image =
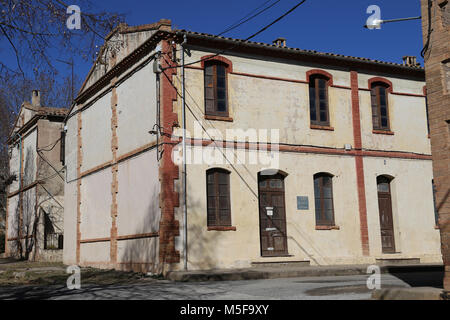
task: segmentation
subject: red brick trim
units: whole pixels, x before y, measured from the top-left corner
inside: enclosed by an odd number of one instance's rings
[[[333,131],[335,130],[334,127],[327,126],[315,125],[311,124],[310,127],[310,129],[319,130]]]
[[[284,78],[269,76],[260,75],[254,74],[245,73],[237,72],[233,72],[230,74],[235,75],[249,77],[264,79],[268,80],[272,80],[289,82],[306,84],[308,83],[307,81],[294,79]]]
[[[159,169],[159,178],[161,187],[159,203],[160,202],[161,215],[159,236],[159,262],[163,264],[166,263],[180,263],[180,254],[175,247],[175,237],[180,236],[179,223],[175,218],[175,208],[179,206],[179,194],[175,190],[175,183],[179,178],[179,167],[172,162],[172,151],[174,147],[171,140],[171,136],[173,132],[173,123],[180,123],[177,113],[174,110],[174,103],[177,99],[177,94],[176,90],[173,86],[173,77],[177,72],[176,68],[165,69],[177,64],[171,60],[172,45],[171,47],[169,40],[162,40],[162,56],[160,60],[162,67],[164,71],[160,78],[161,84],[161,123],[163,132],[170,134],[162,136],[163,151]]]
[[[117,110],[118,100],[116,84],[117,80],[117,76],[111,80],[111,85],[112,89],[111,94],[111,109],[112,113],[111,118],[111,127],[112,133],[111,140],[112,162],[112,166],[111,170],[112,172],[111,193],[112,197],[111,206],[111,225],[110,236],[111,240],[110,247],[110,261],[113,265],[117,263],[117,239],[118,229],[117,224],[118,208],[118,204],[117,195],[119,190],[118,181],[118,159],[117,155],[118,145],[118,138],[117,133],[118,121]]]
[[[94,243],[105,242],[110,242],[111,240],[111,238],[109,237],[105,238],[100,238],[88,239],[84,239],[79,241],[81,245],[82,244]]]
[[[125,154],[121,156],[117,157],[117,163],[120,163],[138,155],[151,149],[155,147],[156,147],[157,143],[156,142],[152,142],[142,146]],[[94,173],[110,168],[113,164],[113,161],[109,161],[105,163],[104,163],[93,168],[83,172],[81,175],[82,179],[83,178]]]
[[[140,239],[151,238],[159,237],[159,232],[155,232],[151,233],[138,234],[122,236],[117,236],[117,240],[119,241],[130,240]]]
[[[7,194],[7,198],[11,198],[19,194],[27,191],[33,188],[39,184],[40,183],[42,183],[42,181],[36,181],[26,186],[21,188],[21,189],[9,194]]]
[[[370,250],[368,235],[367,210],[365,187],[364,169],[363,162],[363,157],[360,155],[355,156],[355,166],[357,182],[358,204],[360,223],[360,227],[362,251],[364,256],[369,256]],[[361,132],[360,111],[359,94],[358,77],[358,73],[355,71],[351,71],[351,83],[352,91],[351,95],[352,105],[352,117],[354,140],[355,149],[357,150],[357,154],[362,154],[361,150],[362,148],[362,137]]]
[[[228,122],[232,122],[234,121],[232,117],[215,116],[210,115],[206,115],[204,116],[205,120],[222,121]]]
[[[152,238],[157,237],[159,236],[159,232],[152,232],[154,233],[137,234],[121,236],[117,236],[115,237],[116,241],[133,240],[137,239]],[[112,242],[113,239],[110,237],[106,237],[104,238],[100,238],[86,239],[80,240],[81,245],[82,244],[94,243],[105,242]]]
[[[208,226],[207,229],[209,231],[235,231],[237,230],[235,226]]]
[[[227,68],[226,67],[227,73],[232,73],[233,71],[233,67],[232,62],[228,59],[224,57],[215,55],[207,55],[202,57],[201,58],[201,68],[204,69],[205,67],[205,63],[213,61],[219,61],[225,64],[226,64]]]
[[[81,228],[81,177],[82,157],[83,159],[82,150],[82,134],[81,136],[82,128],[82,114],[81,112],[77,114],[77,125],[78,129],[77,142],[77,208],[76,231],[76,237],[77,241],[76,248],[76,262],[79,266],[80,260]]]
[[[7,196],[6,200],[6,204],[5,227],[5,255],[8,256],[9,256],[8,242],[7,240],[9,229],[9,224],[8,219],[9,221],[9,199]]]
[[[268,151],[272,150],[272,146],[277,146],[277,151],[282,152],[309,153],[354,156],[374,157],[406,159],[427,160],[432,160],[431,155],[419,154],[408,152],[376,150],[355,150],[347,151],[342,149],[314,146],[292,145],[264,143],[234,142],[232,141],[215,141],[203,139],[198,139],[186,138],[186,144],[193,146],[212,147],[260,150]]]
[[[310,78],[311,76],[319,74],[324,76],[328,78],[328,80],[327,82],[329,86],[333,86],[333,76],[329,73],[323,70],[319,69],[313,69],[306,72],[306,82],[308,83],[310,82]]]
[[[316,225],[315,228],[315,230],[340,230],[340,227],[338,226],[326,226]]]
[[[395,133],[389,130],[374,130],[376,129],[372,130],[372,133],[375,134],[390,135],[394,135]]]
[[[375,82],[381,82],[387,85],[388,85],[388,91],[389,93],[393,93],[393,86],[392,82],[385,78],[381,77],[374,77],[368,80],[368,89],[371,90],[372,86]]]

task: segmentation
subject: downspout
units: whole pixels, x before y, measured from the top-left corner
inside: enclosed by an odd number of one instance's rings
[[[181,43],[182,54],[181,55],[182,59],[181,60],[182,65],[181,69],[182,79],[182,119],[183,133],[182,131],[183,139],[182,149],[183,155],[183,214],[184,226],[183,231],[184,253],[184,270],[188,270],[187,261],[187,200],[187,190],[186,192],[187,184],[187,176],[186,153],[186,130],[185,95],[185,56],[184,47],[187,42],[187,37],[185,33],[183,43]]]

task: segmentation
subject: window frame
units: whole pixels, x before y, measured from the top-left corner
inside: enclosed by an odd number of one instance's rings
[[[369,81],[370,99],[371,108],[372,124],[373,131],[391,132],[390,115],[389,98],[389,94],[392,93],[392,83],[387,80],[378,78],[374,78]],[[382,117],[381,110],[382,108],[381,103],[381,99],[380,88],[384,88],[385,92],[386,126],[383,128],[382,121]],[[376,105],[374,105],[373,96],[375,91]],[[377,118],[378,124],[377,127],[374,122],[375,117]],[[374,109],[376,110],[376,114],[374,114]]]
[[[207,227],[232,227],[231,210],[231,198],[230,173],[228,170],[221,168],[212,168],[206,171],[206,196],[207,204],[206,202],[207,216]],[[227,202],[228,210],[228,215],[226,219],[221,219],[220,214],[221,209],[220,204],[220,187],[219,189],[220,182],[219,175],[221,174],[226,175],[227,195],[226,194]],[[213,214],[210,210],[210,197],[214,197],[215,204],[214,205],[214,223],[212,223],[210,217]],[[214,194],[210,196],[209,189],[210,184],[208,179],[210,175],[213,175]]]
[[[230,112],[229,111],[228,86],[228,81],[229,65],[225,62],[221,60],[217,59],[212,59],[204,62],[203,66],[204,74],[204,104],[205,102],[204,111],[205,116],[220,117],[229,117]],[[224,78],[225,102],[225,111],[218,111],[218,87],[217,85],[218,73],[217,67],[219,66],[223,67],[224,71]],[[214,106],[213,105],[214,111],[207,111],[207,100],[211,100],[207,98],[207,68],[213,67],[213,75],[212,73],[213,81],[213,92],[214,96],[212,100],[213,100]]]
[[[315,220],[316,226],[331,227],[336,226],[335,221],[334,199],[333,192],[333,180],[334,176],[328,173],[322,172],[313,175],[314,187],[314,194],[315,216]],[[330,179],[331,204],[331,210],[332,216],[330,220],[324,219],[325,215],[325,210],[324,201],[325,199],[323,190],[324,184],[324,178]],[[316,185],[316,180],[319,180],[320,193],[318,198],[317,196],[315,185]],[[316,205],[316,199],[319,198],[320,200],[320,209]],[[318,217],[319,214],[319,219]]]
[[[308,75],[309,102],[310,124],[311,125],[315,126],[330,127],[330,115],[329,92],[329,88],[331,85],[331,76],[323,72],[316,72]],[[326,106],[326,117],[327,117],[326,121],[320,121],[320,91],[319,82],[320,80],[325,81],[325,92],[326,98],[325,96]],[[311,110],[312,104],[312,100],[313,96],[311,95],[312,87],[313,82],[314,84],[314,105],[316,120],[313,120]]]

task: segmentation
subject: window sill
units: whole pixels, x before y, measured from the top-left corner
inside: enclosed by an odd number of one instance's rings
[[[319,130],[334,131],[334,127],[327,126],[317,125],[310,125],[310,129]]]
[[[373,130],[373,132],[372,130],[373,134],[379,134],[390,135],[394,135],[394,132],[387,130]]]
[[[338,226],[316,226],[315,229],[318,230],[340,230],[340,227]]]
[[[229,122],[233,122],[233,118],[230,117],[220,116],[206,115],[203,117],[207,120],[222,121]]]
[[[207,227],[207,230],[210,231],[235,231],[237,230],[235,226],[210,226],[212,227]]]

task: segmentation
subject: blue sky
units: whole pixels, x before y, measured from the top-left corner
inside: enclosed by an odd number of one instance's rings
[[[393,23],[384,25],[381,30],[369,30],[362,28],[369,16],[365,11],[369,5],[378,5],[381,9],[381,19],[387,19],[420,16],[420,0],[412,0],[307,0],[302,6],[272,27],[252,40],[270,43],[277,37],[286,37],[288,46],[292,47],[364,57],[393,62],[400,62],[403,55],[415,55],[423,65],[420,53],[423,45],[420,20]],[[109,10],[126,14],[126,22],[130,25],[135,25],[151,23],[163,18],[172,20],[172,25],[177,28],[214,34],[218,34],[267,0],[236,0],[220,1],[192,0],[188,1],[172,0],[168,1],[136,0],[99,0],[94,2],[99,10]],[[246,38],[282,14],[296,4],[298,0],[281,0],[278,4],[261,15],[224,36],[239,38]],[[92,64],[75,57],[77,75],[84,80]],[[15,59],[4,49],[1,59],[14,67]],[[62,64],[60,73],[69,72],[69,68]],[[5,43],[0,43],[1,47],[5,48]],[[70,4],[78,4],[75,0]]]

